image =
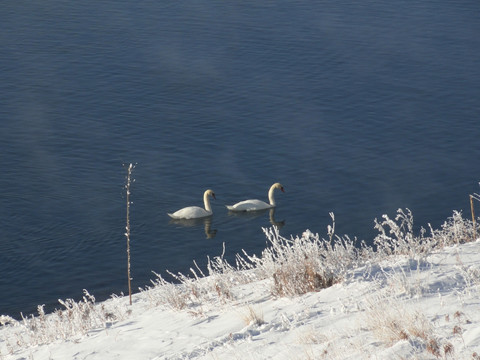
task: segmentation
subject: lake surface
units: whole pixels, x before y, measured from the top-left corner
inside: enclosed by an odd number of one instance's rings
[[[115,293],[127,292],[125,222],[125,163],[135,163],[131,213],[132,288],[145,287],[153,277],[152,270],[165,275],[165,270],[187,272],[195,259],[203,268],[207,258],[225,253],[229,260],[242,250],[259,255],[267,243],[261,228],[271,226],[268,213],[246,216],[229,215],[224,205],[250,198],[266,199],[269,186],[276,181],[283,183],[286,193],[276,192],[277,208],[273,219],[285,222],[280,232],[288,238],[309,229],[326,237],[326,228],[331,222],[329,212],[335,212],[336,232],[371,243],[376,235],[374,219],[386,214],[394,217],[398,208],[411,208],[417,229],[430,223],[437,229],[456,209],[470,217],[469,194],[480,191],[480,20],[480,4],[475,1],[389,1],[211,2],[203,0],[178,2],[141,1],[71,2],[46,0],[3,4],[1,13],[0,102],[1,161],[0,314],[18,315],[34,313],[38,304],[61,308],[56,299],[81,298],[84,288],[101,300]],[[171,223],[166,213],[188,205],[202,205],[203,191],[211,187],[217,195],[209,231],[216,230],[216,236],[207,236],[204,222],[186,224]]]

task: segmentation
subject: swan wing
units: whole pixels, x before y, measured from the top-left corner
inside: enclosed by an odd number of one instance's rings
[[[242,201],[233,205],[228,205],[226,206],[228,210],[233,211],[254,211],[267,209],[272,207],[271,205],[263,201],[255,199],[252,199],[248,200]]]
[[[168,213],[169,216],[174,219],[189,219],[200,218],[212,215],[212,212],[206,210],[200,207],[194,206],[190,206],[192,207],[187,207],[179,210],[173,213]]]

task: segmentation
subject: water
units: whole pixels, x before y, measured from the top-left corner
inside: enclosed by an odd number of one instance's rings
[[[85,287],[100,300],[127,290],[126,267],[124,163],[136,163],[132,193],[132,271],[134,289],[148,285],[153,271],[165,274],[165,270],[187,272],[194,259],[203,267],[207,257],[225,253],[230,260],[238,252],[260,253],[267,241],[260,228],[271,226],[268,212],[254,216],[230,216],[223,205],[253,197],[266,200],[268,187],[277,180],[285,186],[286,194],[277,193],[276,221],[286,221],[280,232],[287,237],[309,229],[325,236],[330,212],[335,212],[336,232],[372,242],[376,234],[372,221],[384,214],[394,216],[397,208],[411,208],[418,229],[430,223],[438,228],[455,209],[470,217],[468,195],[479,190],[480,39],[479,6],[476,2],[351,2],[335,1],[211,3],[203,0],[177,3],[115,1],[102,3],[87,1],[76,3],[49,0],[31,3],[17,2],[4,5],[1,15],[0,102],[1,203],[0,268],[0,314],[32,314],[39,303],[58,308],[57,298],[80,298]],[[208,238],[203,222],[185,225],[170,222],[166,213],[188,205],[202,205],[202,193],[209,187],[217,193],[210,230],[217,234]]]

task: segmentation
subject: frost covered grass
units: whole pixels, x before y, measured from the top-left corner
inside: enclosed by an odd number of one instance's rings
[[[476,307],[480,286],[480,243],[472,242],[473,249],[461,248],[473,239],[474,225],[457,211],[438,229],[420,229],[419,235],[414,235],[413,218],[411,211],[399,209],[394,220],[384,215],[381,221],[375,220],[375,226],[379,233],[372,248],[349,237],[335,235],[335,219],[332,213],[332,225],[328,227],[326,239],[307,230],[300,236],[283,238],[277,228],[263,229],[270,245],[259,255],[238,254],[234,265],[228,263],[222,255],[209,259],[206,270],[200,269],[195,262],[188,275],[168,273],[176,280],[171,283],[157,273],[151,285],[139,290],[132,307],[124,297],[116,297],[96,305],[95,298],[86,291],[82,301],[76,302],[70,299],[60,302],[63,308],[51,314],[45,314],[42,306],[38,306],[38,314],[18,321],[6,316],[0,316],[0,358],[52,358],[52,348],[65,358],[74,351],[69,347],[97,338],[114,342],[125,357],[133,350],[124,348],[117,341],[125,331],[144,331],[139,338],[153,337],[146,345],[150,352],[129,354],[137,358],[246,358],[257,359],[273,357],[290,358],[309,359],[352,359],[361,358],[476,359],[480,351],[480,332],[474,324],[480,320]],[[102,358],[117,358],[110,349],[97,351]],[[80,350],[87,358],[89,345]],[[270,349],[265,343],[278,345],[275,350]],[[270,340],[251,342],[253,338]]]
[[[273,280],[270,289],[271,296],[292,296],[299,295],[329,287],[343,279],[348,275],[348,271],[372,256],[373,250],[363,245],[356,247],[355,241],[346,236],[340,237],[333,234],[333,228],[329,227],[330,240],[326,240],[307,230],[299,237],[287,239],[281,236],[277,227],[263,229],[270,245],[262,252],[261,256],[251,256],[244,252],[243,255],[237,255],[236,266],[232,266],[224,260],[223,256],[208,259],[207,277],[198,266],[191,268],[189,275],[168,273],[181,285],[170,283],[159,274],[155,274],[157,278],[153,282],[153,287],[147,287],[148,298],[152,301],[152,305],[167,304],[174,309],[181,310],[187,308],[191,311],[207,303],[214,303],[218,302],[224,304],[238,298],[235,294],[235,286],[266,279]]]
[[[345,278],[349,270],[357,264],[360,259],[359,253],[366,248],[363,244],[357,247],[354,241],[347,236],[343,237],[334,236],[334,227],[329,227],[329,240],[326,240],[307,230],[299,237],[288,239],[281,237],[277,228],[263,229],[271,245],[264,250],[260,258],[244,254],[247,259],[260,278],[273,278],[273,285],[271,291],[273,296],[290,296],[299,295],[329,287]],[[334,225],[334,216],[331,214]]]
[[[77,302],[72,299],[60,300],[59,301],[63,308],[47,315],[44,311],[44,305],[38,305],[38,316],[22,317],[22,321],[18,321],[8,316],[4,315],[0,316],[0,324],[4,326],[8,324],[13,328],[8,335],[3,341],[4,348],[0,354],[9,353],[14,353],[17,348],[27,348],[40,345],[47,344],[60,340],[74,340],[84,336],[93,329],[106,329],[114,322],[126,319],[131,312],[123,302],[104,302],[100,304],[95,304],[95,297],[84,290],[83,300]],[[113,298],[119,298],[114,295]]]

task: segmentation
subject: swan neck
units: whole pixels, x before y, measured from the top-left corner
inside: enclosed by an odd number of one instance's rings
[[[212,212],[212,211],[208,195],[207,191],[205,194],[204,192],[204,204],[205,210],[209,211],[207,212]]]
[[[271,206],[275,206],[276,205],[274,195],[274,191],[275,189],[273,185],[269,190],[268,195],[269,201]]]

